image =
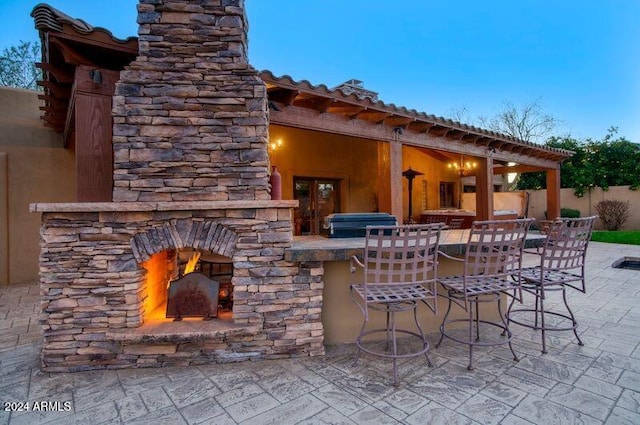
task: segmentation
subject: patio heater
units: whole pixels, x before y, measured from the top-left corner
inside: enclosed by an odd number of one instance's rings
[[[413,180],[416,176],[425,174],[418,171],[412,170],[410,166],[408,169],[402,172],[402,175],[408,179],[408,194],[409,198],[408,211],[408,217],[407,224],[411,224],[414,222],[412,216],[412,192]]]

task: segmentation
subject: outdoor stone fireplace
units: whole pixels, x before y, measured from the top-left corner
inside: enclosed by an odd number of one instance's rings
[[[268,180],[268,114],[266,88],[246,59],[247,22],[242,0],[141,0],[139,6],[139,56],[120,76],[113,102],[113,127],[114,176],[113,203],[32,204],[32,211],[42,212],[40,267],[43,335],[42,368],[47,371],[70,371],[101,368],[144,367],[323,354],[322,301],[322,262],[295,263],[283,260],[292,239],[291,211],[296,201],[271,201]],[[185,248],[227,258],[232,262],[233,307],[230,314],[207,321],[189,318],[176,323],[169,318],[152,316],[169,281],[176,277],[177,253]]]

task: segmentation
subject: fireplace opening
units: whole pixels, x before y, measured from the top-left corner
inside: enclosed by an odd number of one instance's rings
[[[141,264],[147,272],[142,294],[143,304],[143,323],[188,320],[208,320],[213,319],[228,320],[232,319],[233,292],[231,280],[233,275],[233,264],[231,258],[206,251],[191,249],[168,249],[152,255],[149,259]]]

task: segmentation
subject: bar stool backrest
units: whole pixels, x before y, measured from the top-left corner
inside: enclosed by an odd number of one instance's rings
[[[516,219],[512,220],[473,221],[466,247],[464,270],[465,286],[468,279],[480,276],[484,279],[494,278],[505,278],[511,276],[521,268],[524,244],[529,227],[533,219]]]
[[[580,218],[558,218],[551,223],[546,231],[547,237],[541,251],[541,262],[540,264],[542,276],[547,272],[552,272],[566,271],[574,269],[580,269],[579,273],[582,275],[582,284],[579,288],[572,285],[568,285],[584,292],[584,267],[587,249],[592,234],[593,226],[597,216]]]
[[[382,226],[367,226],[364,259],[364,285],[376,284],[417,283],[425,283],[434,280],[437,272],[437,254],[440,238],[440,234],[443,224],[428,224],[424,225]]]

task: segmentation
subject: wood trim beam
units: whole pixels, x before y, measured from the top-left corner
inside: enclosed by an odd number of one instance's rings
[[[546,171],[546,169],[541,167],[532,166],[524,165],[516,165],[514,166],[504,166],[494,167],[493,174],[523,173],[532,172]]]
[[[37,85],[41,86],[48,90],[54,96],[59,99],[66,99],[70,98],[71,92],[71,85],[66,85],[58,84],[48,81],[37,81]]]
[[[560,168],[558,164],[555,168],[547,170],[546,175],[546,183],[547,189],[546,188],[547,199],[547,219],[554,219],[560,217],[560,189],[561,185],[560,174]]]
[[[64,84],[72,84],[74,79],[73,73],[60,67],[55,66],[49,63],[42,63],[39,62],[34,65],[45,72],[47,72],[55,78],[56,82]]]
[[[475,172],[476,180],[476,220],[494,220],[493,191],[493,175],[492,171],[493,167],[493,158],[490,156],[486,158],[481,158],[478,162],[478,167]]]
[[[390,113],[374,111],[368,109],[363,111],[357,115],[357,118],[363,120],[377,124],[383,123],[386,118],[392,115]]]
[[[295,100],[299,93],[298,90],[287,89],[287,88],[274,87],[267,90],[267,94],[270,101],[274,101],[289,106],[293,104]]]
[[[394,127],[401,127],[406,128],[407,125],[415,121],[415,118],[403,117],[392,115],[384,120],[384,124]]]
[[[402,176],[403,165],[402,162],[402,144],[396,140],[390,141],[390,169],[391,207],[391,214],[395,216],[400,224],[404,219],[402,185],[403,187]]]
[[[63,32],[56,32],[54,37],[52,33],[49,32],[49,39],[57,38],[94,46],[103,48],[112,51],[116,51],[132,55],[135,58],[138,54],[138,40],[132,38],[124,43],[118,42],[114,42],[112,36],[103,31],[95,29],[86,36],[80,34],[75,30],[69,27],[71,25],[63,24]]]
[[[371,122],[363,120],[351,120],[339,114],[323,113],[314,110],[291,106],[278,111],[271,110],[269,119],[272,124],[357,137],[380,141],[393,141],[395,136],[392,127],[384,125],[377,125]],[[458,140],[447,139],[428,133],[421,133],[410,131],[408,127],[399,138],[404,145],[420,147],[478,157],[486,157],[490,153],[485,146],[472,144]],[[556,161],[535,157],[526,156],[510,152],[496,151],[493,155],[495,161],[510,162],[547,168],[552,168],[558,165]]]
[[[428,133],[429,129],[430,129],[435,125],[432,123],[416,121],[412,122],[407,125],[407,129],[420,133]]]
[[[59,39],[56,35],[56,37],[49,37],[49,44],[57,47],[62,55],[66,63],[76,66],[85,65],[97,67],[98,65],[93,61],[81,54],[75,49],[67,45],[64,40]]]
[[[65,109],[68,103],[61,100],[50,94],[40,94],[37,98],[45,102],[45,104],[50,105],[54,108],[57,109]]]
[[[84,65],[76,67],[75,76],[66,116],[63,134],[63,143],[64,147],[68,147],[70,143],[70,137],[75,121],[75,104],[79,94],[86,94],[96,96],[103,96],[112,98],[115,91],[115,85],[119,78],[119,72],[105,69],[100,69]]]
[[[326,112],[343,115],[350,118],[366,110],[366,108],[362,106],[342,105],[336,105],[328,107]]]

